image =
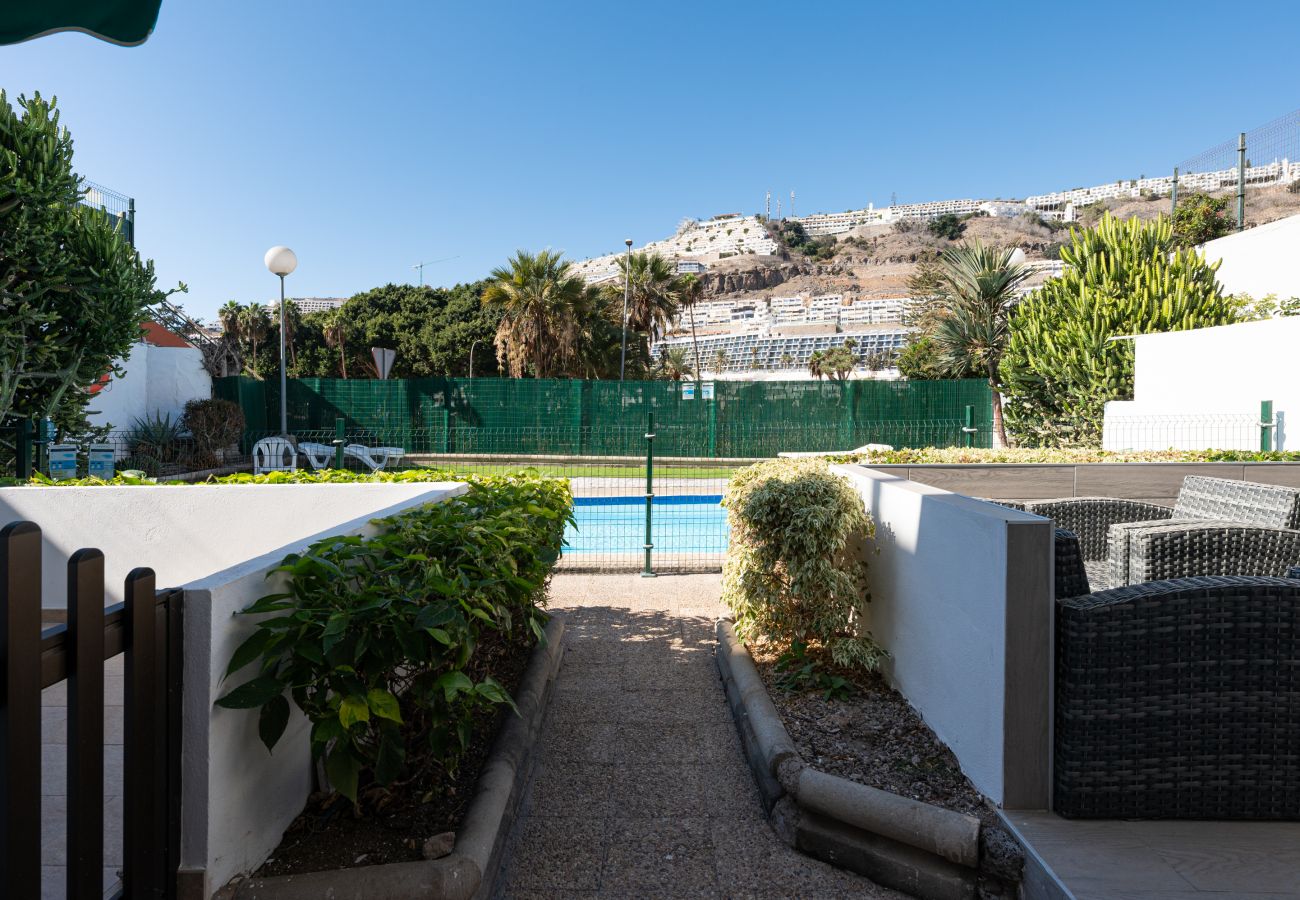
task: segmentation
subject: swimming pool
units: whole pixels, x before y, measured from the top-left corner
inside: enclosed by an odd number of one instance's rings
[[[721,495],[678,495],[657,497],[653,501],[652,540],[655,560],[695,558],[702,562],[726,554],[729,532],[725,511],[720,505]],[[568,542],[563,554],[576,561],[593,562],[601,555],[622,557],[631,554],[644,554],[645,532],[645,498],[621,497],[579,497],[574,499],[574,512],[577,525],[567,527],[565,537]]]

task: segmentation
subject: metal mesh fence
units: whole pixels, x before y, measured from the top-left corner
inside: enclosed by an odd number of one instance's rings
[[[1296,110],[1248,131],[1232,137],[1181,162],[1177,169],[1177,190],[1180,198],[1193,191],[1239,195],[1238,204],[1232,207],[1232,215],[1242,228],[1257,219],[1251,210],[1249,197],[1252,192],[1262,188],[1293,186],[1300,182],[1300,167],[1296,164],[1300,151],[1300,110]]]
[[[81,201],[83,206],[100,211],[113,222],[129,244],[134,245],[134,201],[125,195],[93,182],[84,181],[86,192]]]
[[[331,428],[297,429],[289,440],[268,429],[249,430],[231,446],[213,449],[199,447],[190,435],[176,434],[165,439],[136,432],[115,432],[83,441],[40,443],[34,456],[38,469],[52,476],[110,475],[135,468],[150,476],[196,480],[236,471],[342,468],[365,471],[431,467],[462,475],[499,475],[530,468],[544,475],[568,478],[575,500],[575,526],[569,529],[561,569],[578,570],[677,572],[720,570],[730,535],[720,500],[733,473],[745,465],[798,449],[842,452],[850,447],[829,443],[810,447],[819,434],[843,438],[840,431],[812,432],[802,423],[764,423],[760,440],[749,432],[744,441],[763,452],[733,456],[711,455],[690,443],[699,439],[694,422],[663,424],[657,412],[652,423],[648,411],[642,422],[590,427],[582,434],[588,447],[617,448],[613,453],[536,452],[537,446],[554,434],[523,428],[511,438],[505,425],[495,426],[490,443],[480,433],[469,449],[443,451],[419,445],[426,433],[413,429],[378,432],[337,422]],[[1257,451],[1286,445],[1283,420],[1265,409],[1260,415],[1230,413],[1151,416],[1112,416],[1107,420],[1104,448],[1116,451],[1198,449]],[[944,420],[890,425],[903,439],[893,447],[990,446],[991,426],[981,422],[969,432]]]
[[[854,381],[838,382],[728,382],[704,383],[429,378],[387,381],[369,380],[294,379],[288,383],[289,432],[332,428],[335,420],[342,417],[350,431],[363,432],[380,444],[402,446],[414,453],[457,454],[556,454],[574,456],[614,456],[639,453],[642,429],[651,411],[661,425],[663,454],[709,458],[766,457],[785,451],[847,450],[873,442],[902,446],[950,446],[962,440],[968,406],[975,409],[973,427],[987,433],[990,417],[989,388],[977,380],[921,382]],[[279,383],[233,376],[215,381],[215,395],[241,404],[250,429],[267,431],[279,423]]]

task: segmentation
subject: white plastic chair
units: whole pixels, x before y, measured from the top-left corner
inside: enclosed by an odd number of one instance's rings
[[[255,474],[277,471],[295,471],[297,467],[297,452],[292,443],[283,437],[270,437],[259,440],[254,446],[252,455]]]
[[[332,446],[315,442],[300,442],[297,449],[304,454],[313,468],[318,470],[332,467],[334,450]]]
[[[382,470],[388,465],[398,461],[405,456],[405,449],[400,447],[370,447],[358,444],[350,444],[345,446],[344,453],[366,465],[372,472]]]

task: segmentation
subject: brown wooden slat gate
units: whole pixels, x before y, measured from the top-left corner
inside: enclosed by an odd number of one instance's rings
[[[137,567],[125,578],[124,602],[104,608],[104,555],[96,549],[78,550],[68,561],[68,624],[41,630],[41,531],[33,522],[15,522],[0,530],[0,806],[0,885],[6,898],[41,897],[41,690],[67,679],[67,897],[88,900],[103,897],[104,758],[104,660],[124,653],[123,853],[119,896],[135,899],[174,898],[179,861],[182,590],[156,590],[153,570]]]

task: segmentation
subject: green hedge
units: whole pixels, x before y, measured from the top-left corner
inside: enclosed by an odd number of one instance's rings
[[[470,477],[468,493],[376,521],[379,531],[373,537],[333,536],[286,558],[277,570],[287,575],[287,590],[264,596],[244,612],[259,616],[254,633],[232,655],[226,677],[253,665],[256,675],[217,701],[228,709],[259,709],[259,733],[270,750],[286,728],[291,701],[310,719],[312,755],[323,759],[333,788],[356,802],[359,790],[372,787],[381,799],[388,786],[418,777],[432,766],[452,771],[467,747],[475,715],[513,700],[474,655],[490,630],[511,644],[542,638],[546,586],[571,518],[571,498],[566,481],[524,474],[508,477]],[[408,473],[385,473],[358,479],[322,473],[299,481],[419,481]],[[277,483],[271,476],[249,476],[243,482]]]

